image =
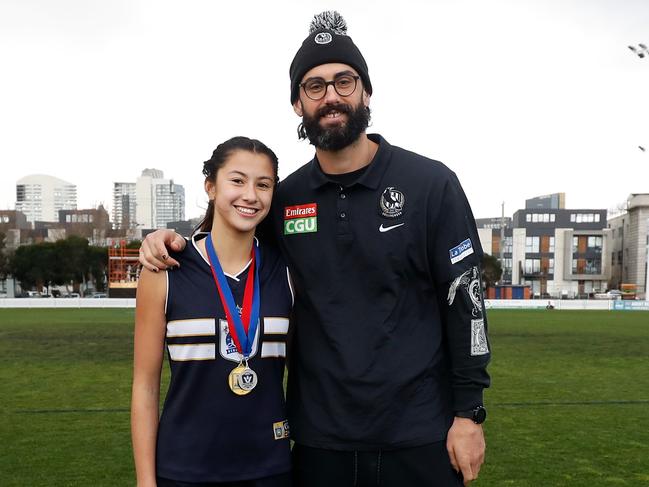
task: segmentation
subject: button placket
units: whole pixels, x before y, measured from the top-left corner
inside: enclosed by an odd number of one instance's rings
[[[349,212],[348,197],[347,188],[339,185],[339,193],[337,201],[337,234],[349,234]]]

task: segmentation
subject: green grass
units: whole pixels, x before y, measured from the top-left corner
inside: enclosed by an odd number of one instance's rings
[[[487,459],[476,486],[649,486],[649,432],[645,420],[649,402],[649,312],[491,310],[489,314],[493,360],[490,369],[493,385],[485,394],[489,417],[485,427],[488,448]],[[129,429],[129,414],[132,350],[133,310],[7,310],[0,310],[0,484],[4,486],[121,486],[134,485]]]

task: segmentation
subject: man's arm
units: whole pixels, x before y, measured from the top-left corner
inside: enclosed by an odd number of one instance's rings
[[[454,421],[448,433],[447,440],[447,448],[452,466],[458,472],[462,473],[465,486],[477,478],[485,456],[485,448],[486,448],[482,425],[476,424],[470,419],[455,417]]]
[[[461,471],[466,485],[476,478],[484,459],[485,441],[481,425],[465,417],[467,412],[483,405],[483,389],[489,386],[490,380],[486,367],[490,359],[490,349],[487,334],[487,323],[483,301],[480,264],[483,255],[471,208],[456,176],[451,174],[442,191],[432,195],[429,204],[429,225],[431,274],[435,281],[449,367],[449,376],[452,389],[451,405],[456,415],[447,437],[447,447],[452,465],[456,470]]]
[[[139,261],[142,266],[154,272],[174,267],[179,267],[180,263],[168,255],[168,249],[175,251],[181,251],[186,246],[186,241],[183,237],[172,230],[166,229],[160,229],[147,235],[144,240],[139,250]]]
[[[478,415],[474,418],[457,416],[465,416],[483,405],[483,389],[489,386],[490,380],[486,370],[490,357],[485,310],[483,300],[479,266],[474,266],[458,276],[447,286],[442,286],[445,300],[440,300],[446,340],[446,349],[449,355],[450,374],[453,393],[452,404],[456,415],[447,437],[447,448],[451,462],[456,471],[462,471],[465,486],[477,478],[481,466],[484,461],[485,441],[481,422],[485,418]]]

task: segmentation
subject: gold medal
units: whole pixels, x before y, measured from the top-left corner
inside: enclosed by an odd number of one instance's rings
[[[228,382],[231,391],[238,395],[245,395],[251,392],[255,387],[258,381],[257,374],[248,366],[247,363],[240,363],[229,373]]]

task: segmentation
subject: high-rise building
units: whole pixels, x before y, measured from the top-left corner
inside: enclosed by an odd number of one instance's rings
[[[136,227],[136,187],[135,183],[121,182],[114,182],[112,217],[114,227],[118,229],[127,229]]]
[[[184,220],[185,214],[185,196],[184,187],[169,179],[164,179],[163,171],[156,169],[145,169],[135,183],[114,183],[113,202],[113,222],[117,228],[138,228],[142,229],[165,228],[169,222]]]
[[[47,222],[57,222],[59,210],[72,210],[77,208],[77,190],[76,185],[48,175],[37,174],[27,176],[16,182],[16,201],[15,210],[23,213],[28,222],[42,221]]]

